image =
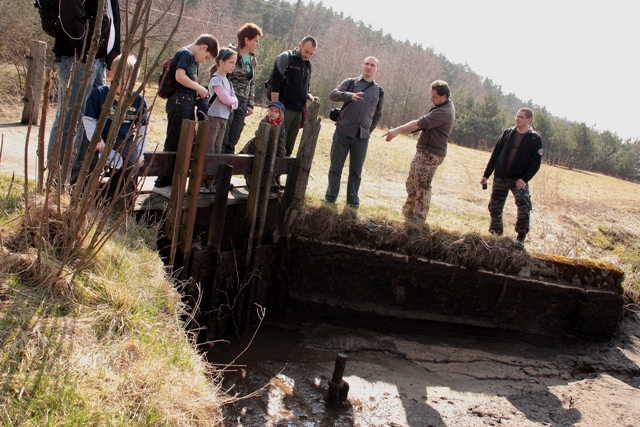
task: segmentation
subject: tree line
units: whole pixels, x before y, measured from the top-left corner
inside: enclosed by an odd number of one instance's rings
[[[296,16],[296,5],[280,0],[188,0],[179,31],[167,52],[172,52],[202,33],[212,33],[223,45],[236,42],[235,31],[243,22],[256,22],[265,34],[256,53],[259,66],[256,75],[256,103],[267,102],[265,84],[268,79],[276,56],[288,47],[289,39],[295,44],[309,33],[318,39],[318,48],[312,60],[313,74],[311,91],[321,97],[320,112],[326,116],[333,106],[327,95],[344,79],[359,75],[359,65],[366,56],[376,56],[380,61],[381,71],[376,80],[386,89],[384,114],[379,126],[384,128],[398,126],[423,114],[429,110],[430,82],[436,79],[447,80],[453,91],[452,100],[456,107],[457,117],[452,136],[453,143],[486,151],[492,149],[504,128],[513,125],[513,117],[518,108],[527,106],[535,111],[533,126],[544,138],[544,161],[550,164],[593,171],[629,179],[638,179],[640,175],[640,140],[623,140],[611,131],[598,131],[582,122],[575,122],[554,116],[543,106],[521,100],[513,93],[503,94],[500,87],[490,79],[477,74],[469,66],[450,62],[444,54],[436,54],[433,49],[408,40],[402,41],[367,24],[313,2],[303,3]],[[25,24],[33,31],[17,31],[21,26],[12,21],[25,23],[25,17],[35,17],[35,11],[24,14],[29,2],[18,5],[13,2],[2,2],[0,13],[0,53],[5,61],[15,50],[15,58],[23,57],[27,38],[46,38],[30,18]],[[170,0],[152,0],[154,11],[167,24],[154,27],[148,40],[151,59],[165,42],[172,20],[176,20],[180,1]],[[204,82],[208,79],[208,67],[204,66],[200,75]],[[121,1],[121,8],[133,8],[133,2]],[[22,12],[11,17],[9,12],[21,8]]]

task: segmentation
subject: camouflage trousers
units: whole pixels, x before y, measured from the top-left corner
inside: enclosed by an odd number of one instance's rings
[[[517,219],[515,227],[516,232],[525,234],[529,232],[530,222],[530,212],[532,209],[532,204],[530,196],[528,184],[521,190],[516,190],[516,183],[519,179],[503,179],[494,177],[490,201],[488,207],[491,217],[491,222],[489,231],[499,235],[503,235],[503,219],[502,215],[506,199],[510,190],[514,196],[517,209]]]
[[[415,155],[411,163],[408,177],[406,183],[407,199],[402,209],[403,215],[407,218],[425,221],[430,208],[432,181],[438,166],[443,162],[444,157],[436,156],[429,152],[425,151],[418,151]]]

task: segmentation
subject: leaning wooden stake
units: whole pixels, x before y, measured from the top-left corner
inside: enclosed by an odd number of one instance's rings
[[[315,102],[310,104],[308,111],[298,152],[296,157],[298,161],[299,171],[292,197],[292,207],[296,208],[300,207],[304,200],[304,197],[308,183],[309,177],[318,137],[321,126],[321,119],[317,117],[320,104]]]
[[[186,196],[186,202],[185,213],[182,218],[181,223],[182,224],[179,235],[180,242],[179,245],[182,249],[184,265],[183,276],[187,279],[190,275],[190,261],[191,249],[195,224],[199,194],[206,157],[207,139],[209,129],[209,125],[208,121],[199,121],[198,126],[195,148],[193,155],[193,161],[190,168],[189,175],[188,189]]]
[[[171,243],[168,264],[170,273],[174,270],[174,266],[179,240],[180,228],[183,211],[183,206],[186,186],[191,158],[191,154],[195,131],[195,122],[185,119],[183,119],[179,143],[176,158],[172,183],[172,189],[168,209],[167,219],[165,225],[165,235],[169,238]]]
[[[38,137],[37,154],[37,161],[38,165],[37,170],[37,194],[43,194],[45,163],[45,146],[44,142],[46,129],[48,105],[51,81],[51,69],[47,68],[46,80],[44,88],[41,117]]]
[[[23,109],[21,123],[24,124],[30,123],[34,125],[38,125],[38,115],[33,113],[39,111],[39,107],[42,91],[47,45],[45,42],[35,40],[31,42],[30,51],[30,55],[26,56],[28,60],[28,69],[25,84],[24,108]]]

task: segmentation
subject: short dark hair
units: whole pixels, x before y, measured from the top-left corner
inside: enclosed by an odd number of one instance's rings
[[[437,80],[431,83],[431,89],[436,91],[440,97],[446,95],[448,100],[449,97],[450,99],[451,90],[447,82],[446,82],[442,80]]]
[[[263,33],[260,27],[253,23],[244,23],[237,31],[238,46],[243,49],[245,45],[245,40],[247,37],[250,41],[257,36],[262,37]]]
[[[209,34],[201,34],[194,43],[196,45],[207,45],[207,51],[212,57],[216,57],[218,54],[218,45],[219,47],[218,41],[213,35]]]
[[[520,108],[519,111],[522,111],[527,118],[533,119],[534,115],[534,113],[532,109],[525,107],[524,108]]]
[[[308,36],[310,35],[306,36],[301,40],[300,44],[303,45],[307,42],[310,42],[315,49],[317,46],[317,40],[312,36]]]

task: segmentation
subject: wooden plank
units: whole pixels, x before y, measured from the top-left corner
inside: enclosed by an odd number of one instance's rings
[[[314,156],[322,120],[318,118],[319,103],[313,102],[309,106],[301,140],[297,155],[299,166],[299,173],[292,197],[292,207],[299,207],[303,202]]]
[[[182,218],[179,236],[179,246],[183,254],[184,264],[185,268],[182,273],[184,276],[189,277],[189,262],[197,209],[200,188],[202,180],[209,128],[209,121],[199,121],[198,126],[195,147],[193,154],[193,158],[189,172],[188,190],[186,196],[186,206]]]
[[[249,259],[252,251],[252,247],[253,237],[256,229],[257,215],[257,211],[260,193],[260,188],[263,183],[263,172],[267,152],[268,134],[270,125],[266,123],[260,123],[258,130],[256,141],[256,152],[255,152],[248,199],[245,217],[247,250],[247,260]]]
[[[195,131],[195,122],[185,119],[183,119],[178,149],[176,156],[174,171],[172,182],[172,189],[171,196],[169,201],[167,219],[165,223],[165,234],[171,243],[168,263],[170,274],[173,270],[179,241],[179,231],[181,222],[184,200],[185,189],[187,180]]]
[[[265,162],[265,166],[263,169],[263,176],[262,180],[263,184],[260,189],[260,195],[257,216],[257,230],[254,236],[254,241],[253,246],[254,250],[259,246],[263,237],[269,200],[270,189],[274,173],[274,167],[276,156],[277,146],[280,130],[280,126],[269,125],[269,137],[267,151],[267,156]]]
[[[234,175],[243,175],[252,173],[253,155],[237,154],[207,154],[203,172],[204,176],[211,176],[216,174],[222,164],[232,166]],[[176,156],[176,152],[145,152],[145,162],[149,162],[147,176],[163,176],[172,175]],[[287,174],[290,167],[290,163],[295,159],[291,157],[277,157],[275,162],[274,171],[275,174]]]
[[[41,41],[33,40],[30,45],[30,55],[27,56],[28,62],[28,69],[25,84],[24,106],[22,114],[21,123],[26,124],[30,122],[34,125],[38,125],[38,114],[41,96],[43,87],[45,64],[47,47],[47,43]]]
[[[208,232],[207,245],[213,247],[215,253],[219,251],[223,233],[223,229],[226,215],[228,197],[233,169],[231,166],[224,164],[220,166],[217,178],[216,194],[214,200],[213,209]]]

